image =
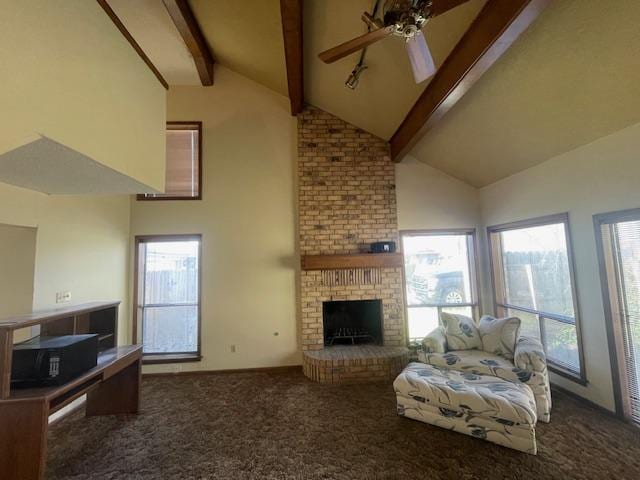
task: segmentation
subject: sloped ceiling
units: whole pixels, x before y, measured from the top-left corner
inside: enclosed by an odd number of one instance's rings
[[[374,0],[304,0],[304,51],[305,101],[385,139],[391,136],[429,81],[415,84],[402,39],[396,37],[388,38],[369,48],[366,59],[367,69],[355,91],[346,88],[344,82],[359,58],[359,52],[328,66],[317,58],[318,53],[337,44],[366,32],[366,27],[360,18],[364,11],[371,11]],[[216,62],[281,94],[287,95],[287,81],[279,0],[188,0],[213,54]],[[193,61],[165,9],[162,0],[108,0],[115,12],[170,85],[199,85]],[[481,9],[487,0],[472,0],[429,22],[425,28],[425,34],[437,65],[441,64]]]
[[[304,0],[304,31],[305,97],[308,102],[382,138],[389,139],[415,101],[427,85],[429,80],[417,85],[414,81],[403,41],[397,37],[386,38],[368,48],[365,62],[368,67],[355,90],[346,89],[344,82],[359,59],[359,53],[355,53],[332,64],[326,65],[317,58],[318,53],[366,32],[366,27],[360,18],[363,12],[372,10],[372,0]],[[441,64],[485,4],[485,0],[473,0],[429,21],[425,28],[425,35],[437,67]]]
[[[109,5],[135,39],[145,53],[170,85],[201,85],[200,80],[191,55],[161,0],[108,0]]]
[[[417,159],[477,187],[484,186],[640,121],[640,3],[636,0],[618,0],[605,4],[598,0],[563,0],[552,3],[529,29],[436,126],[424,136],[410,154]]]
[[[259,83],[283,95],[287,95],[287,85],[282,28],[279,0],[190,0],[190,4],[200,26],[212,50],[216,62]]]
[[[481,187],[640,121],[640,0],[617,0],[609,5],[597,0],[563,0],[553,2],[506,53],[411,151],[411,156],[472,185]],[[391,136],[428,82],[414,83],[402,40],[392,36],[370,47],[366,57],[367,67],[356,90],[348,90],[343,84],[359,57],[358,52],[328,66],[317,58],[318,53],[365,32],[366,28],[360,18],[363,11],[371,11],[373,0],[304,0],[304,65],[306,101],[384,139]],[[284,95],[288,95],[279,0],[189,0],[192,8],[218,63]],[[197,84],[197,74],[191,58],[185,64],[185,47],[163,10],[162,0],[109,0],[115,10],[134,12],[140,19],[129,21],[131,32],[172,85]],[[425,34],[437,65],[441,64],[487,1],[471,0],[426,24]],[[164,39],[156,40],[144,30],[159,29],[164,28]],[[155,50],[146,43],[156,43],[163,46]],[[182,73],[170,76],[171,68]]]

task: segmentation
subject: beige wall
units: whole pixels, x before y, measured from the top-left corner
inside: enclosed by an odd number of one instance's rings
[[[33,299],[35,258],[36,250],[36,228],[0,224],[0,318],[26,313],[31,311]],[[30,337],[30,329],[22,329],[14,332],[14,344]]]
[[[0,183],[0,223],[12,225],[37,228],[35,248],[35,267],[21,267],[21,272],[30,268],[33,273],[31,288],[24,286],[23,295],[33,294],[33,309],[38,310],[56,307],[55,298],[56,292],[71,291],[71,304],[102,300],[121,300],[119,341],[123,344],[128,338],[129,329],[128,284],[129,221],[130,204],[128,196],[112,197],[100,197],[50,196]],[[1,282],[11,281],[15,273],[2,269],[0,273]]]
[[[217,67],[215,87],[172,87],[168,95],[168,120],[201,120],[203,124],[203,201],[186,201],[132,202],[131,234],[201,233],[203,237],[202,306],[202,361],[174,366],[186,370],[214,370],[300,364],[295,294],[295,273],[299,261],[295,251],[294,178],[296,122],[289,112],[288,99],[222,67]],[[172,370],[173,366],[147,366],[144,371]],[[231,345],[237,345],[236,353],[231,353]]]
[[[164,188],[164,156],[165,90],[100,7],[96,1],[76,0],[0,0],[0,65],[2,118],[0,122],[0,154],[34,141],[44,135],[85,155],[98,162],[148,185],[160,189]]]
[[[0,224],[0,272],[3,272],[0,276],[0,318],[27,312],[31,309],[33,298],[34,273],[36,245],[36,229],[31,227],[23,227],[11,225]]]
[[[417,160],[408,155],[401,163],[396,164],[396,185],[398,216],[399,230],[443,229],[476,227],[480,220],[477,189]]]
[[[592,216],[598,213],[640,207],[640,191],[637,186],[640,175],[640,163],[637,158],[640,147],[640,123],[620,131],[557,157],[480,190],[482,220],[485,226],[568,211],[576,271],[576,282],[585,358],[585,371],[589,383],[585,388],[553,374],[552,381],[609,409],[614,407],[606,332]],[[490,284],[485,286],[485,309],[491,308]],[[488,279],[487,268],[485,261],[485,275]]]

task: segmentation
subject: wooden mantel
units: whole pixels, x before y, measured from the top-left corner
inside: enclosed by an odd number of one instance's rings
[[[398,268],[403,266],[403,258],[401,253],[364,253],[362,254],[345,254],[323,255],[303,255],[301,258],[301,264],[302,270],[328,270],[341,269],[364,268]]]

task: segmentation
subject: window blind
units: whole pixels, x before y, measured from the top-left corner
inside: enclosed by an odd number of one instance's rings
[[[146,194],[139,196],[139,199],[199,199],[201,195],[201,174],[200,170],[201,162],[201,123],[171,122],[167,124],[166,137],[166,159],[165,192],[157,194]]]
[[[184,197],[198,196],[198,183],[199,179],[198,170],[198,134],[197,130],[167,130],[166,153],[166,188],[165,195]]]
[[[634,220],[602,225],[601,232],[609,257],[608,261],[613,263],[608,270],[608,280],[613,294],[611,299],[612,321],[617,323],[614,330],[619,335],[617,350],[621,372],[622,387],[627,416],[640,425],[640,264],[640,220]]]

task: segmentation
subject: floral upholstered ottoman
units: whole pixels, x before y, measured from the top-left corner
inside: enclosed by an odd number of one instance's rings
[[[535,437],[536,407],[533,393],[530,387],[522,383],[513,383],[493,376],[459,372],[421,363],[410,363],[393,383],[397,398],[397,409],[399,415],[472,436],[527,453],[536,454],[537,450]]]

